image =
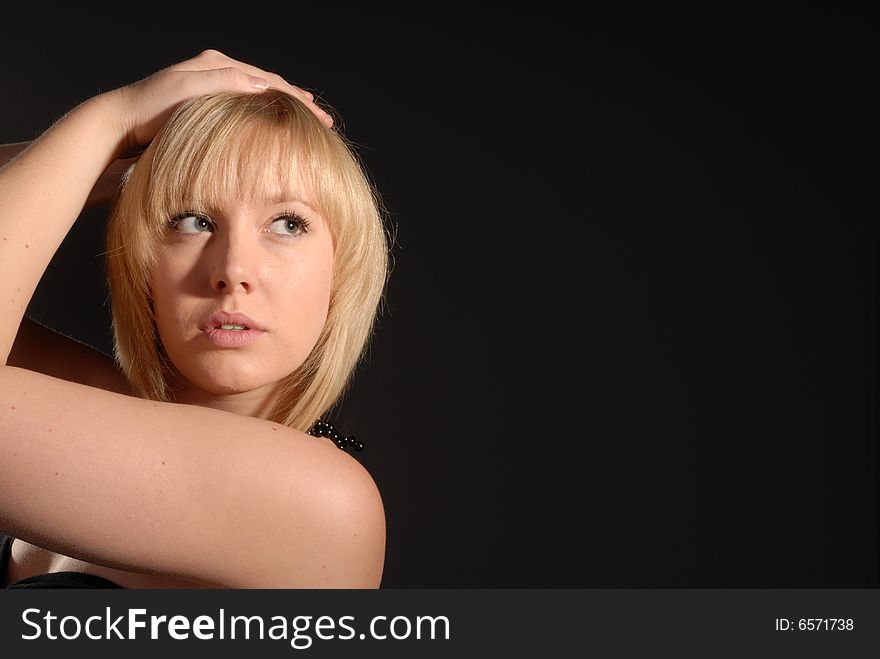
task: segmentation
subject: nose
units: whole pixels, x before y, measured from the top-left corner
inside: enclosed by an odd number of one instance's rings
[[[249,241],[245,235],[237,235],[234,230],[221,237],[209,248],[215,252],[210,255],[211,281],[212,289],[216,292],[235,292],[239,290],[250,292],[253,288],[256,265],[258,257],[255,250],[254,240]]]

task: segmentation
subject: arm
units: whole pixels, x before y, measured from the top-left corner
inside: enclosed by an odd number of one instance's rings
[[[355,458],[306,434],[268,421],[197,406],[163,403],[120,395],[8,366],[0,368],[0,527],[10,534],[62,554],[117,569],[163,574],[232,588],[375,588],[380,584],[384,560],[385,525],[381,499],[370,476]]]
[[[117,157],[149,142],[179,102],[190,96],[225,89],[252,89],[248,74],[261,71],[245,64],[243,70],[216,51],[210,51],[125,88],[95,97],[77,106],[0,170],[0,258],[5,274],[0,280],[0,350],[4,350],[0,380],[0,528],[20,538],[68,556],[119,569],[155,573],[231,587],[377,587],[384,562],[384,512],[374,482],[355,459],[307,435],[278,424],[201,407],[147,401],[9,366],[8,358],[28,300],[99,177]],[[273,85],[291,87],[275,75],[261,72]]]
[[[109,205],[117,191],[123,174],[130,165],[137,161],[137,157],[118,159],[104,171],[88,196],[83,211],[98,207],[105,207]],[[32,143],[26,141],[6,144],[0,144],[0,168],[12,160]]]
[[[13,346],[7,360],[7,364],[36,371],[64,379],[123,393],[130,393],[128,382],[112,358],[73,338],[24,317],[20,325]],[[137,158],[118,158],[103,172],[87,198],[84,210],[109,205],[118,190],[122,175]],[[0,169],[28,148],[33,142],[16,142],[7,144],[0,144]]]
[[[109,94],[87,100],[72,110],[0,170],[0,261],[3,265],[4,275],[0,280],[0,353],[5,365],[26,308],[49,263],[79,214],[99,177],[123,150],[124,135],[115,130],[108,130],[111,114]]]

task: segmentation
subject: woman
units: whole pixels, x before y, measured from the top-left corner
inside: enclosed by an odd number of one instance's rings
[[[133,84],[91,98],[70,111],[0,171],[0,261],[3,265],[0,388],[0,527],[9,535],[5,584],[83,587],[378,588],[384,563],[385,517],[379,490],[360,462],[308,430],[340,397],[368,340],[386,281],[387,244],[376,197],[351,152],[311,95],[273,74],[210,49]],[[26,306],[55,251],[112,164],[144,150],[127,174],[107,226],[107,274],[111,292],[116,361],[22,318]]]

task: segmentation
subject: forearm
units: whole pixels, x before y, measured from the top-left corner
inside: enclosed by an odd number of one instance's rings
[[[136,158],[119,159],[104,172],[91,191],[84,206],[84,210],[89,210],[96,207],[109,206],[118,189],[121,177],[130,164],[136,161]],[[24,151],[32,142],[27,141],[4,144],[0,144],[0,169],[20,153]]]
[[[121,154],[123,137],[114,127],[111,119],[116,96],[105,94],[84,102],[65,115],[0,170],[0,263],[4,272],[0,282],[0,355],[6,363],[24,313],[45,270],[85,205],[90,193],[104,170]]]

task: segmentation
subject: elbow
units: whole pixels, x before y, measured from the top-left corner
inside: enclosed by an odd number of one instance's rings
[[[379,588],[384,570],[387,534],[386,529],[386,519],[384,505],[379,490],[372,478],[368,478],[368,483],[365,483],[359,495],[361,502],[357,520],[352,523],[351,533],[353,538],[360,539],[355,544],[360,554],[364,558],[362,571],[358,578],[362,588]]]
[[[378,487],[365,469],[358,463],[343,480],[330,489],[322,506],[328,521],[328,535],[331,539],[332,549],[328,552],[332,559],[332,587],[343,588],[376,589],[380,587],[384,568],[386,545],[386,519],[384,506]]]
[[[320,479],[311,485],[306,495],[301,494],[292,499],[285,494],[271,517],[274,521],[271,528],[261,524],[260,531],[251,535],[254,541],[249,544],[249,559],[231,587],[299,589],[376,589],[380,587],[384,569],[386,537],[386,526],[384,506],[377,486],[366,470],[353,457],[339,453],[321,472]]]

